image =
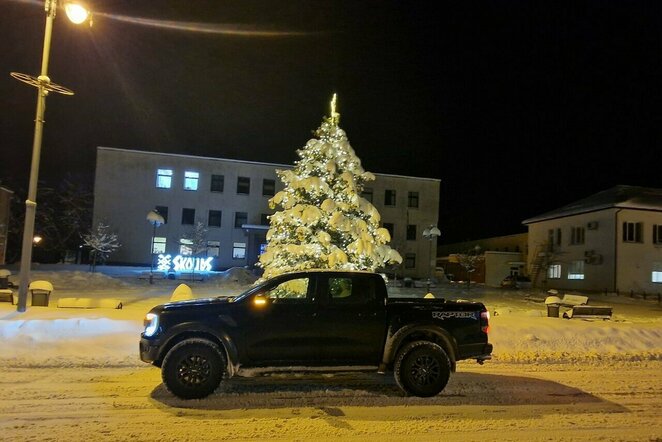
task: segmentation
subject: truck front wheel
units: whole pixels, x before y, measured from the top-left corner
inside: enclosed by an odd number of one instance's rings
[[[218,345],[206,339],[194,338],[185,340],[175,345],[165,356],[162,366],[162,379],[167,389],[173,394],[183,399],[194,399],[203,398],[211,394],[218,388],[226,373],[226,362],[225,357]]]
[[[407,394],[422,397],[429,397],[434,396],[441,392],[447,384],[450,376],[451,366],[449,358],[445,351],[438,344],[428,341],[416,341],[408,344],[398,352],[394,366],[394,375],[397,385]]]

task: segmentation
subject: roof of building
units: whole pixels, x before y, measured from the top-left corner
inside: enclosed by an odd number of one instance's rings
[[[613,208],[621,208],[645,210],[662,210],[662,189],[623,185],[618,185],[611,188],[592,195],[543,214],[523,220],[521,224],[529,224],[547,220]]]
[[[151,155],[170,156],[199,159],[219,161],[240,163],[272,166],[276,168],[292,168],[293,165],[242,160],[223,158],[199,156],[184,154],[179,154],[159,152],[155,152],[111,147],[97,146],[97,150],[117,151],[130,153]],[[372,172],[374,175],[395,178],[411,179],[431,181],[440,182],[441,180],[437,178],[433,178],[412,176],[398,175]]]

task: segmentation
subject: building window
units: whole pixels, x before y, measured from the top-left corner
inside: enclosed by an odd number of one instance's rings
[[[246,245],[245,243],[233,243],[233,251],[232,258],[235,259],[245,259]]]
[[[262,195],[265,196],[274,196],[275,192],[275,180],[271,179],[263,179],[263,186]]]
[[[414,241],[416,240],[417,230],[417,226],[415,225],[407,225],[407,229],[406,238],[408,240]]]
[[[653,225],[653,244],[662,244],[662,225]]]
[[[562,244],[562,230],[561,228],[557,228],[556,231],[556,245],[561,246]]]
[[[624,222],[623,225],[623,242],[629,242],[642,243],[642,233],[643,223],[639,222],[638,223]]]
[[[392,240],[394,237],[394,224],[392,223],[383,223],[383,228],[385,228],[389,233]]]
[[[179,253],[182,255],[192,255],[193,253],[193,241],[189,239],[185,238],[181,238],[180,241]]]
[[[211,184],[210,191],[213,192],[223,192],[224,190],[224,175],[218,175],[212,174],[211,177]]]
[[[407,269],[411,269],[416,267],[416,254],[414,253],[407,253],[405,256],[405,268]]]
[[[418,208],[419,206],[419,192],[410,192],[412,191],[408,192],[408,207],[413,208]]]
[[[220,254],[220,241],[207,241],[207,256],[218,257]]]
[[[576,261],[572,261],[569,266],[568,273],[568,280],[584,280],[584,260],[578,260]]]
[[[662,283],[662,262],[653,262],[652,265],[653,266],[652,271],[652,282],[655,283]]]
[[[154,237],[153,240],[153,246],[152,253],[155,254],[160,254],[165,253],[166,249],[166,238],[164,237]]]
[[[550,279],[560,279],[561,277],[561,265],[559,264],[553,264],[549,266],[547,273],[547,277]]]
[[[238,177],[237,184],[237,194],[250,194],[250,178],[248,177]]]
[[[242,228],[242,225],[247,223],[247,212],[235,212],[235,218],[234,227],[237,228]]]
[[[164,220],[164,224],[167,224],[168,218],[168,207],[166,206],[155,206],[155,209],[158,214],[162,216]]]
[[[265,213],[261,214],[260,223],[262,225],[269,225],[269,220],[270,214],[263,214]]]
[[[194,224],[195,214],[195,209],[189,208],[183,208],[182,211],[182,217],[181,224],[186,225],[192,225]]]
[[[583,227],[572,227],[571,230],[571,237],[570,244],[573,245],[577,245],[584,244],[585,240],[585,228]]]
[[[172,181],[173,171],[172,169],[157,169],[156,188],[164,188],[168,189],[171,188]]]
[[[396,192],[395,190],[387,189],[386,191],[385,189],[385,194],[384,205],[387,206],[395,206],[396,204]]]
[[[373,202],[373,189],[371,188],[364,188],[361,194],[362,197],[371,203]]]
[[[184,186],[184,190],[189,190],[194,191],[198,190],[199,172],[187,171],[185,171]]]
[[[221,227],[221,225],[222,211],[218,210],[209,210],[208,221],[208,226],[211,227]]]

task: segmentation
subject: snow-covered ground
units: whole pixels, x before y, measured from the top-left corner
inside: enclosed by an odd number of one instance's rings
[[[32,279],[49,280],[54,286],[49,307],[30,306],[30,300],[26,312],[20,313],[7,302],[0,303],[0,340],[3,346],[0,362],[13,366],[26,366],[42,364],[123,365],[140,364],[136,357],[136,341],[142,327],[143,316],[152,306],[168,301],[174,290],[182,282],[190,286],[194,297],[202,297],[237,294],[250,285],[254,278],[241,268],[214,274],[205,281],[157,280],[151,286],[147,280],[138,278],[140,271],[120,268],[100,268],[104,272],[90,273],[83,270],[68,271],[57,269],[32,271]],[[612,295],[589,294],[590,304],[613,306],[613,316],[611,321],[549,318],[543,301],[545,295],[524,290],[508,291],[473,286],[469,291],[465,287],[449,285],[431,289],[438,298],[477,300],[484,303],[492,313],[490,340],[494,345],[494,359],[504,362],[566,363],[576,361],[599,361],[605,359],[629,361],[662,360],[662,305],[655,299],[644,300]],[[56,307],[59,298],[119,299],[123,309],[99,308],[89,309]],[[425,289],[392,287],[389,293],[393,296],[424,296]],[[90,345],[96,349],[89,353]]]
[[[70,389],[72,384],[91,385],[94,390],[104,390],[83,373],[102,373],[100,380],[116,371],[132,377],[128,395],[135,400],[147,400],[141,407],[159,410],[195,409],[199,410],[243,410],[236,424],[252,427],[272,409],[280,409],[263,423],[287,428],[292,422],[281,416],[283,407],[297,410],[310,418],[300,431],[276,432],[272,436],[288,440],[307,439],[306,434],[329,438],[349,435],[339,427],[336,433],[309,425],[315,417],[305,407],[319,408],[380,421],[392,416],[410,413],[414,405],[433,420],[414,416],[413,434],[419,440],[437,440],[431,435],[424,437],[426,425],[434,429],[443,418],[433,408],[459,401],[459,406],[469,406],[463,398],[469,389],[494,400],[500,395],[519,395],[522,388],[542,388],[541,392],[531,394],[566,395],[597,394],[591,389],[596,377],[609,394],[640,395],[648,400],[639,403],[640,413],[622,418],[625,427],[629,418],[639,429],[581,433],[564,439],[659,440],[662,436],[662,420],[648,406],[661,407],[662,361],[662,305],[655,299],[644,300],[600,294],[588,294],[591,304],[613,306],[613,317],[609,321],[549,318],[543,301],[546,294],[527,290],[509,291],[474,286],[470,289],[449,285],[431,290],[438,297],[483,301],[492,314],[490,340],[494,346],[494,359],[481,366],[474,363],[461,362],[448,387],[440,396],[427,401],[402,397],[390,379],[358,374],[308,375],[301,384],[301,377],[273,376],[266,380],[235,380],[223,393],[195,403],[175,400],[162,389],[158,370],[139,361],[137,345],[144,315],[152,306],[168,301],[178,284],[187,283],[196,297],[237,294],[250,285],[252,277],[241,269],[216,273],[205,281],[156,280],[154,284],[138,277],[143,269],[102,267],[94,275],[79,267],[63,266],[41,267],[32,272],[32,279],[49,280],[54,287],[49,307],[28,306],[27,312],[19,313],[9,302],[0,302],[0,365],[4,372],[0,389],[0,402],[10,401],[7,409],[0,409],[0,440],[27,440],[58,440],[66,434],[70,440],[77,440],[76,432],[66,433],[68,426],[56,430],[29,420],[30,410],[21,411],[21,405],[46,408],[52,401],[70,394],[57,388]],[[59,298],[120,299],[123,309],[99,308],[88,309],[56,307]],[[147,434],[167,440],[187,440],[181,437],[172,438],[135,428],[134,438],[117,431],[105,432],[115,440],[150,440]],[[231,432],[215,438],[194,433],[190,440],[249,439],[268,437],[269,431],[243,434]],[[127,416],[103,409],[109,427],[126,428],[121,421]],[[425,289],[390,288],[392,296],[424,296]],[[32,392],[17,386],[25,382],[53,392],[27,400]],[[397,437],[402,428],[391,425],[381,440],[408,440],[407,434]],[[499,381],[482,378],[483,393],[475,391],[475,376],[494,374]],[[501,412],[515,419],[525,404],[517,403]],[[510,432],[505,440],[530,440],[535,431],[528,427],[521,438]],[[546,381],[573,391],[545,393]],[[600,410],[582,411],[583,419],[595,419]],[[623,381],[630,372],[640,376],[629,384]],[[78,427],[97,432],[97,428],[78,421]],[[378,434],[366,432],[366,437],[379,439]],[[513,397],[499,399],[501,405]],[[328,407],[342,405],[337,411]],[[18,283],[14,274],[10,280]]]

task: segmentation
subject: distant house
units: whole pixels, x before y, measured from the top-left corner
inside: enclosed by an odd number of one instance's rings
[[[647,293],[662,293],[662,189],[620,185],[521,222],[528,227],[528,269],[534,286],[570,290]]]

